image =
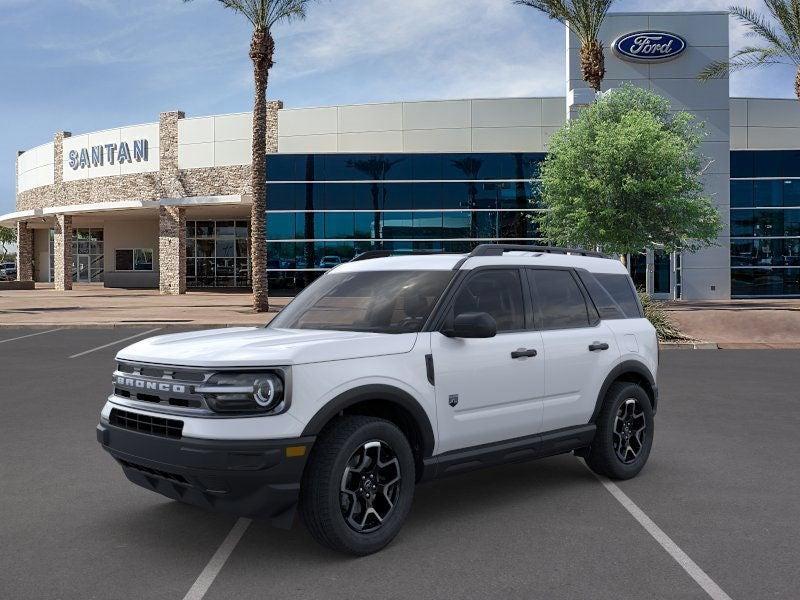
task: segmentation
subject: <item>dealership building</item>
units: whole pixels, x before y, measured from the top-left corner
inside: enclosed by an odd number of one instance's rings
[[[466,252],[479,243],[500,241],[530,244],[542,243],[536,217],[540,212],[537,177],[551,134],[595,97],[580,78],[578,41],[567,31],[565,93],[562,97],[474,99],[403,102],[290,109],[277,101],[269,102],[267,144],[267,210],[265,231],[250,230],[250,170],[252,125],[250,113],[190,117],[179,111],[161,113],[157,122],[75,135],[65,132],[17,156],[16,212],[0,215],[0,225],[16,227],[18,235],[18,279],[54,283],[55,289],[70,289],[74,281],[124,288],[159,288],[165,294],[183,293],[187,288],[249,287],[251,236],[267,236],[270,288],[291,294],[327,269],[366,250]],[[674,110],[687,110],[706,123],[707,135],[700,148],[710,163],[703,176],[705,191],[719,210],[724,225],[717,244],[693,254],[651,251],[628,260],[635,281],[656,297],[693,300],[762,297],[800,296],[800,104],[795,100],[730,97],[727,78],[701,83],[695,77],[709,62],[729,57],[729,24],[726,12],[610,13],[600,35],[606,46],[606,90],[628,81],[667,97]]]

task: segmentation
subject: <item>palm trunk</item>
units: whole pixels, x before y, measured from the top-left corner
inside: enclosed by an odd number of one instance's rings
[[[795,90],[796,96],[800,101],[800,69],[799,67],[796,74],[795,83]]]
[[[591,88],[597,92],[601,91],[601,84],[605,74],[603,48],[601,43],[597,40],[592,40],[582,44],[580,51],[580,61],[582,77],[588,83]]]
[[[252,273],[253,307],[256,312],[263,312],[269,310],[266,239],[265,222],[266,202],[266,93],[268,82],[268,74],[271,67],[274,48],[274,43],[269,31],[256,29],[253,34],[250,51],[250,56],[253,61],[255,92],[253,115],[252,166],[251,247],[251,267]]]

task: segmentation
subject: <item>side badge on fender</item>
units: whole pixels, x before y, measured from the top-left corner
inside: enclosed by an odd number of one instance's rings
[[[458,403],[458,395],[456,394],[450,394],[449,397],[448,402],[451,407],[455,407]]]

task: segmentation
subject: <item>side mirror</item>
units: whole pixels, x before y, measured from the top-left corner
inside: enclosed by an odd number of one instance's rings
[[[495,319],[487,313],[483,312],[470,312],[460,314],[455,317],[452,329],[441,332],[448,337],[467,338],[490,338],[495,336],[497,332],[497,327]]]

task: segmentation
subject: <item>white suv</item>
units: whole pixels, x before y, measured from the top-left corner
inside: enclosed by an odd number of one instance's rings
[[[480,467],[570,452],[580,455],[594,472],[618,479],[634,477],[646,463],[653,441],[658,348],[655,330],[644,317],[632,283],[621,262],[588,252],[527,246],[481,245],[468,255],[401,256],[374,258],[368,253],[328,271],[282,310],[267,327],[232,328],[166,335],[140,341],[120,351],[111,394],[102,411],[97,440],[119,462],[130,481],[174,499],[249,517],[265,517],[282,526],[291,526],[297,505],[316,540],[339,551],[361,555],[381,550],[398,533],[411,507],[415,483]]]

